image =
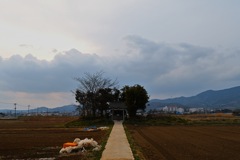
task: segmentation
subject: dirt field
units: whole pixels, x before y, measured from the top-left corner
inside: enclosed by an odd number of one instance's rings
[[[229,159],[234,160],[240,160],[240,126],[150,126],[146,127],[142,126],[126,125],[137,145],[141,147],[144,157],[148,160],[201,160],[205,159],[210,160],[225,160]]]
[[[106,131],[88,132],[81,132],[79,128],[64,128],[63,125],[67,122],[74,120],[77,117],[29,117],[31,118],[26,117],[18,120],[0,120],[0,159],[36,159],[44,158],[55,159],[79,159],[84,155],[73,155],[69,157],[59,155],[59,152],[62,147],[63,143],[68,142],[72,142],[76,138],[84,139],[85,138],[92,138],[101,144],[102,138],[106,135]]]

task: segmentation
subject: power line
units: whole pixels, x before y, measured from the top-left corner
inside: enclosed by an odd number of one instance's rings
[[[3,101],[0,101],[0,104],[4,104],[7,105],[8,107],[11,107],[12,105],[14,105],[14,110],[15,110],[16,104],[18,105],[18,109],[20,107],[20,108],[28,108],[29,109],[30,108],[30,104],[26,105],[26,104],[20,104],[20,103],[16,103],[16,102],[3,102]],[[32,104],[31,106],[33,106]],[[11,105],[11,106],[10,106]]]

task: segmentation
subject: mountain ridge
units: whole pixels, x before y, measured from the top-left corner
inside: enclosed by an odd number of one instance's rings
[[[28,110],[30,111],[26,110],[16,110],[17,113],[21,113],[19,112],[24,113],[22,112],[27,113],[42,113],[53,112],[64,113],[68,113],[75,112],[76,110],[76,106],[78,105],[72,104],[68,105],[66,105],[58,107],[53,108],[49,108],[44,106],[32,109]],[[4,112],[5,113],[10,112],[14,112],[14,110],[12,109],[0,109],[0,112]]]
[[[164,100],[156,99],[151,99],[147,104],[147,110],[154,109],[168,105],[174,105],[180,107],[191,107],[212,108],[226,108],[231,109],[240,108],[240,85],[235,87],[219,90],[207,90],[198,94],[194,96],[186,97],[183,96],[174,98],[162,99]],[[29,110],[30,113],[37,112],[57,112],[61,113],[72,112],[76,112],[76,106],[78,105],[72,104],[68,105],[66,105],[58,107],[52,108],[44,107],[40,107],[32,109]],[[14,110],[2,109],[0,109],[0,112],[14,112]],[[28,110],[17,110],[17,113],[22,112],[28,112]]]
[[[161,106],[168,105],[174,105],[188,107],[193,107],[212,108],[240,108],[240,85],[235,87],[219,90],[208,90],[200,93],[194,96],[186,97],[179,97],[166,99],[162,100],[158,99],[150,100],[148,104],[148,106],[152,106],[149,108],[163,107]]]

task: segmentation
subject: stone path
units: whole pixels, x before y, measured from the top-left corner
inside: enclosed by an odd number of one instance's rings
[[[108,140],[102,155],[101,160],[134,160],[134,158],[129,144],[121,121],[114,121],[114,125],[111,132]]]

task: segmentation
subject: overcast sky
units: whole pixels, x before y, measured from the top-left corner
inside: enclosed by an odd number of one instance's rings
[[[162,99],[183,96],[192,96],[209,89],[218,90],[240,85],[240,0],[134,0],[54,0],[49,1],[39,0],[0,0],[0,108],[13,109],[13,102],[18,104],[19,109],[27,109],[28,104],[33,108],[44,106],[55,107],[75,103],[74,96],[70,91],[77,88],[78,84],[73,78],[83,76],[85,72],[94,73],[101,71],[105,72],[104,76],[114,79],[118,78],[119,86],[139,84],[145,87],[151,99],[155,98]]]

